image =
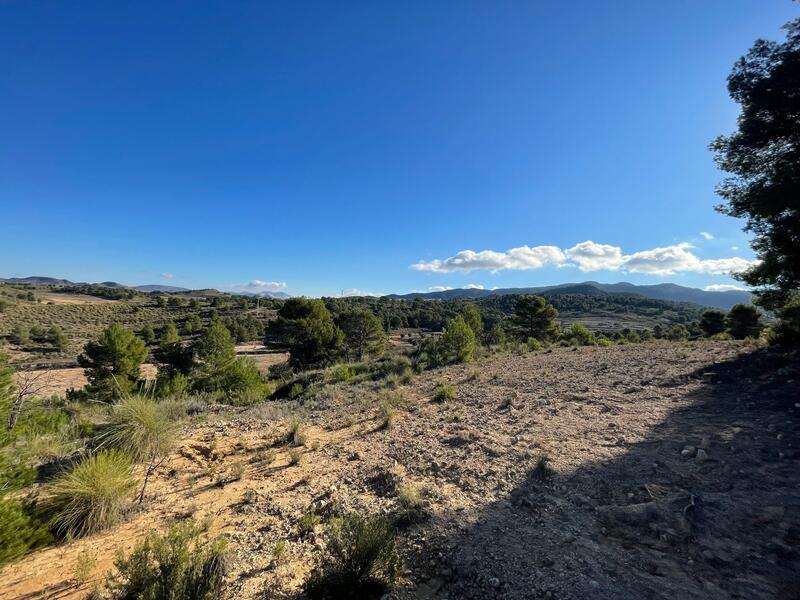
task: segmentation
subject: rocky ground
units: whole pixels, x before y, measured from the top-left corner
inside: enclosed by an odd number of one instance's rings
[[[115,549],[131,547],[144,531],[177,518],[213,518],[214,529],[230,535],[231,565],[229,596],[236,599],[294,597],[324,543],[325,521],[335,507],[391,515],[402,525],[399,543],[406,568],[395,598],[800,598],[800,394],[798,362],[738,342],[662,343],[499,355],[423,374],[408,385],[389,392],[368,384],[339,384],[324,390],[307,410],[306,438],[297,463],[284,442],[293,405],[274,403],[234,412],[220,412],[186,427],[179,447],[151,486],[146,503],[123,524],[106,533],[34,553],[0,571],[0,598],[80,598],[93,584],[73,582],[76,558],[83,551],[97,557],[95,582],[110,568]],[[401,395],[402,403],[390,427],[381,427],[378,406],[389,394]],[[411,512],[399,508],[398,489],[415,488],[423,498],[422,508]],[[455,385],[456,399],[442,403],[433,401],[434,386],[443,381]],[[321,521],[311,532],[300,533],[297,520],[311,510]],[[286,541],[287,554],[276,558],[274,548]]]

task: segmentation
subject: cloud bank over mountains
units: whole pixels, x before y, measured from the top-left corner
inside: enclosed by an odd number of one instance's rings
[[[452,257],[419,262],[411,265],[412,270],[437,273],[469,272],[477,270],[496,272],[504,270],[533,270],[548,267],[574,267],[583,272],[614,271],[664,276],[685,272],[700,273],[710,275],[727,275],[745,270],[757,262],[739,257],[701,259],[692,252],[693,244],[683,243],[625,254],[620,247],[587,240],[565,250],[555,246],[521,246],[505,251],[486,250],[482,251],[462,250]]]

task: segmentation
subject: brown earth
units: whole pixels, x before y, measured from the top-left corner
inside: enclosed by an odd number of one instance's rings
[[[231,561],[228,596],[238,600],[295,596],[324,542],[324,522],[334,508],[397,514],[397,482],[424,489],[425,510],[399,534],[405,570],[395,598],[631,598],[748,599],[797,598],[800,563],[800,439],[797,361],[739,343],[659,343],[496,356],[427,373],[397,391],[406,399],[397,420],[382,429],[376,415],[380,393],[373,384],[336,385],[306,404],[309,432],[299,464],[289,463],[285,416],[297,407],[285,402],[210,414],[206,423],[186,424],[179,447],[151,485],[146,502],[126,523],[100,535],[35,552],[0,571],[0,598],[79,598],[90,588],[71,581],[77,554],[85,549],[99,557],[96,579],[109,569],[116,548],[130,548],[148,527],[161,527],[170,519],[213,517],[216,530],[230,534]],[[436,383],[450,381],[457,389],[457,399],[446,404],[431,401]],[[324,520],[311,534],[298,535],[297,519],[311,509]],[[279,540],[288,541],[288,556],[276,561],[271,550]],[[235,463],[247,465],[239,481],[226,481]],[[551,469],[536,470],[545,453]],[[267,460],[270,448],[278,453],[273,463]]]

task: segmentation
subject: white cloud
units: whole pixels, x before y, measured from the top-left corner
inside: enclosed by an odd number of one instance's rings
[[[446,291],[454,289],[453,288],[449,286],[444,286],[439,285],[435,286],[430,286],[428,289],[429,292],[439,292]]]
[[[566,256],[577,265],[581,271],[586,272],[601,270],[615,270],[619,268],[623,261],[621,248],[614,246],[603,244],[598,244],[589,240],[584,242],[580,243],[565,251]]]
[[[749,291],[745,288],[740,286],[729,284],[714,284],[703,287],[704,291],[714,292],[735,291]]]
[[[479,284],[474,284],[473,283],[465,285],[463,289],[481,290],[485,289],[483,285]]]
[[[165,272],[166,273],[161,273],[161,277],[165,279],[172,279],[174,278],[174,274],[173,273]]]
[[[449,258],[442,260],[437,259],[429,262],[420,262],[411,266],[416,270],[442,273],[453,272],[468,272],[474,270],[484,270],[497,271],[507,269],[519,270],[538,269],[548,265],[557,265],[565,262],[566,258],[562,250],[554,246],[543,246],[533,247],[523,246],[503,252],[489,251],[475,252],[471,250],[464,250]]]
[[[739,247],[735,245],[733,247],[732,245],[730,249],[733,251],[738,251],[739,249]]]
[[[547,266],[556,267],[573,266],[584,272],[607,270],[660,275],[670,275],[680,272],[691,272],[718,275],[740,272],[756,263],[739,257],[712,259],[701,259],[691,252],[692,244],[684,243],[645,250],[626,255],[620,247],[587,240],[565,250],[553,246],[519,247],[503,252],[488,250],[480,251],[464,250],[449,258],[416,263],[410,266],[415,270],[439,273],[468,272],[475,270],[488,270],[492,272],[503,270],[528,270],[539,269]]]
[[[260,292],[278,292],[287,290],[287,283],[283,282],[267,281],[255,279],[243,284],[235,284],[228,287],[230,291],[251,292],[257,293]]]
[[[705,240],[711,240],[715,239],[713,235],[707,232],[703,231],[701,231],[700,234]]]
[[[364,291],[357,288],[349,288],[341,291],[341,295],[345,297],[354,296],[362,297],[366,296],[377,297],[384,295],[377,293]]]

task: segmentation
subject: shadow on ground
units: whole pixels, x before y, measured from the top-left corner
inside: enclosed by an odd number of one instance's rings
[[[543,482],[531,472],[509,497],[494,504],[470,527],[448,540],[445,561],[436,578],[418,589],[420,596],[464,598],[724,599],[800,599],[800,404],[800,366],[797,359],[762,349],[685,376],[683,381],[665,379],[657,385],[674,386],[695,378],[691,405],[673,410],[665,421],[655,424],[645,441],[625,445],[624,455],[611,461],[588,464],[569,473],[558,473]]]

